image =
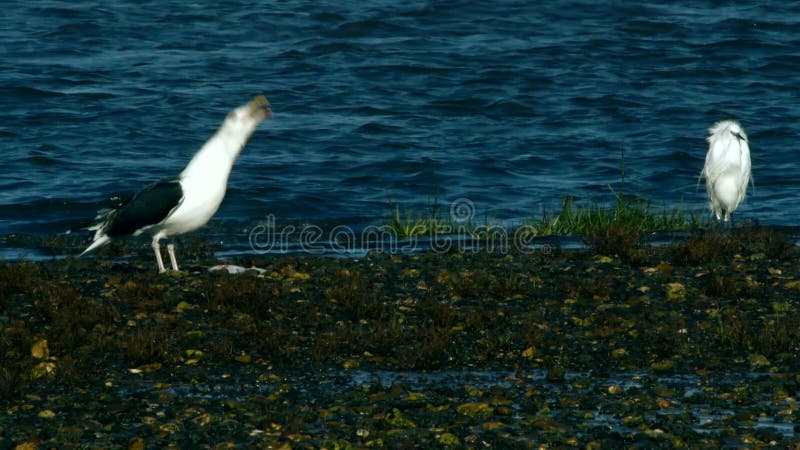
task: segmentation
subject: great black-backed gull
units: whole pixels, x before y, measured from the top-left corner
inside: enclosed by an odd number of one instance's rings
[[[718,220],[729,221],[731,215],[745,197],[747,186],[751,179],[751,162],[748,138],[738,121],[725,120],[716,123],[709,131],[711,135],[706,139],[709,143],[709,148],[701,175],[706,181],[706,186],[710,204],[710,208]]]
[[[80,256],[108,243],[111,239],[128,235],[137,236],[145,233],[152,235],[152,247],[154,251],[159,272],[166,272],[161,253],[159,241],[164,238],[193,231],[206,224],[218,209],[225,195],[228,178],[235,160],[258,125],[271,116],[270,104],[264,96],[258,95],[246,104],[231,111],[217,131],[194,156],[177,178],[156,182],[146,187],[116,209],[101,210],[89,230],[95,231],[92,242]],[[172,270],[179,271],[173,244],[167,244]]]

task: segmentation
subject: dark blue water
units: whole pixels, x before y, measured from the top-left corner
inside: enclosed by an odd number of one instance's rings
[[[229,111],[259,92],[270,98],[275,116],[259,128],[234,168],[225,202],[211,225],[257,221],[271,214],[278,220],[334,224],[379,223],[388,215],[390,201],[414,211],[435,200],[445,207],[456,198],[469,198],[480,215],[512,221],[556,210],[565,194],[587,201],[613,198],[608,186],[652,198],[658,206],[705,209],[704,187],[696,188],[706,149],[707,128],[724,117],[739,119],[750,136],[755,186],[735,216],[777,225],[795,225],[799,216],[800,4],[792,2],[673,2],[669,5],[557,1],[423,2],[218,1],[196,3],[162,0],[149,2],[51,1],[14,2],[4,6],[0,30],[0,233],[58,233],[88,218],[114,194],[131,192],[154,180],[176,175]],[[621,186],[621,151],[624,147],[625,185]]]

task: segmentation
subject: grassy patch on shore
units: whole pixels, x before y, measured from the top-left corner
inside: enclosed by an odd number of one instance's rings
[[[427,211],[414,213],[407,211],[401,211],[400,205],[390,202],[389,207],[391,215],[387,221],[387,224],[397,237],[403,238],[410,237],[427,235],[440,232],[444,230],[450,230],[451,222],[444,219],[440,218],[439,207],[438,203],[429,203],[427,207]]]
[[[389,208],[391,213],[386,224],[398,238],[404,238],[424,236],[444,235],[458,233],[468,234],[474,237],[480,237],[493,226],[490,218],[486,216],[482,224],[474,219],[474,211],[467,211],[460,217],[460,212],[452,210],[460,205],[450,205],[450,210],[443,212],[440,203],[435,200],[429,202],[424,211],[415,212],[401,209],[398,204],[390,203]]]
[[[543,210],[541,217],[524,220],[522,227],[535,236],[563,235],[593,236],[612,228],[626,230],[637,235],[657,231],[684,231],[701,230],[709,227],[710,220],[697,213],[681,207],[671,208],[654,206],[651,200],[614,193],[614,200],[612,205],[597,202],[591,203],[576,203],[573,196],[567,196],[563,199],[560,212],[553,214]],[[476,222],[473,217],[463,221],[454,220],[453,214],[443,213],[440,203],[429,203],[426,211],[418,212],[402,211],[398,204],[390,204],[391,215],[386,223],[398,238],[402,238],[464,232],[478,238],[496,226],[493,220],[487,216],[481,223]]]
[[[601,203],[583,204],[577,205],[571,195],[564,198],[560,212],[552,216],[545,211],[540,219],[532,219],[527,223],[536,230],[538,235],[590,235],[613,226],[635,230],[641,233],[657,231],[688,231],[706,228],[710,222],[694,213],[680,207],[670,209],[666,207],[658,208],[652,205],[652,201],[639,197],[630,197],[615,193],[613,205],[609,206]]]

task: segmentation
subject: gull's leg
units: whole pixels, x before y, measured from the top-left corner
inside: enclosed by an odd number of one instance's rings
[[[166,271],[163,263],[162,256],[160,252],[160,246],[158,242],[158,239],[154,239],[152,243],[152,247],[154,251],[156,259],[157,267],[160,273],[162,273]]]
[[[179,270],[176,259],[174,248],[174,244],[171,243],[167,245],[168,252],[170,259],[172,270],[176,271],[180,271]]]

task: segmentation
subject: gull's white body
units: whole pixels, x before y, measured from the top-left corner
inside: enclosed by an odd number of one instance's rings
[[[725,120],[717,123],[709,129],[709,148],[701,175],[705,179],[710,208],[718,220],[729,221],[731,215],[745,198],[746,190],[751,178],[751,165],[749,145],[747,136],[739,123],[731,120]]]
[[[216,133],[204,144],[176,179],[149,186],[127,203],[114,210],[107,210],[98,215],[96,224],[88,229],[96,231],[92,243],[81,255],[105,244],[115,237],[124,234],[140,235],[144,233],[153,234],[152,243],[159,271],[165,272],[160,250],[159,241],[164,238],[193,231],[206,224],[218,209],[226,193],[227,183],[234,162],[259,123],[271,115],[268,102],[263,96],[257,96],[248,103],[231,111]],[[161,215],[147,209],[147,200],[163,209],[167,205],[168,213]],[[168,250],[173,270],[178,270],[173,247],[170,243]],[[127,233],[118,229],[130,230],[122,220],[134,223],[139,227]],[[170,183],[180,183],[169,188]]]
[[[235,161],[247,141],[260,121],[249,117],[244,110],[246,105],[232,112],[214,136],[208,140],[182,171],[179,178],[184,194],[181,204],[162,223],[152,226],[159,229],[153,239],[191,232],[206,224],[219,208],[226,192],[228,179]]]

